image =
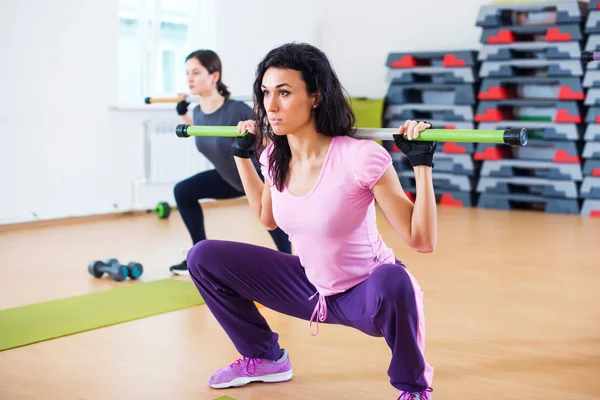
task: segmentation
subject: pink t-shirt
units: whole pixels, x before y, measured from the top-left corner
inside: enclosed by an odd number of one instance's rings
[[[304,196],[294,196],[285,187],[281,193],[275,187],[268,171],[268,155],[272,150],[272,143],[260,156],[262,172],[271,185],[273,215],[278,226],[289,235],[291,241],[311,283],[316,287],[320,295],[326,296],[342,292],[362,282],[379,264],[396,262],[394,253],[383,241],[377,229],[374,197],[371,190],[392,161],[388,152],[380,145],[372,141],[343,136],[333,137],[325,158],[319,178],[311,191]]]

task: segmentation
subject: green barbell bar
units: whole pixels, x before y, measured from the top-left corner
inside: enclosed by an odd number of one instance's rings
[[[453,142],[458,143],[482,143],[503,144],[510,145],[514,147],[521,147],[526,146],[528,139],[527,129],[523,128],[512,128],[504,130],[480,130],[458,129],[434,129],[430,128],[422,131],[416,140],[421,141]],[[223,137],[237,137],[244,135],[238,132],[236,126],[197,126],[185,124],[181,124],[176,127],[176,135],[179,137],[202,136]],[[398,130],[394,128],[357,128],[354,136],[361,139],[378,140],[393,140],[393,136]]]

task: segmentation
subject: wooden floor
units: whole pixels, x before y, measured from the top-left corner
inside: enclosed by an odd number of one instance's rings
[[[600,221],[581,217],[517,211],[507,212],[475,209],[439,208],[439,247],[434,254],[419,254],[412,252],[396,237],[382,217],[379,224],[384,239],[411,270],[425,291],[425,310],[427,318],[427,359],[435,368],[433,399],[553,399],[600,399]],[[206,383],[210,373],[238,358],[234,349],[205,306],[192,308],[11,350],[0,353],[0,399],[144,399],[216,399],[225,394],[238,400],[349,399],[396,399],[398,392],[388,384],[387,370],[390,353],[383,339],[371,338],[347,327],[321,326],[319,337],[310,337],[306,323],[265,309],[264,314],[281,338],[281,345],[289,349],[295,374],[292,382],[276,384],[253,384],[243,388],[222,391],[209,389]],[[136,260],[144,264],[144,281],[169,277],[168,266],[182,260],[191,242],[176,212],[167,222],[150,215],[107,218],[95,221],[48,224],[0,231],[0,309],[102,290],[125,284],[91,278],[87,271],[89,260],[116,257],[123,261]],[[239,240],[272,247],[272,242],[244,203],[232,200],[206,209],[207,227],[210,237]]]

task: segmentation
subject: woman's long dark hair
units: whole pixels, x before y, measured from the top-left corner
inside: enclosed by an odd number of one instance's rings
[[[256,131],[258,147],[256,153],[257,157],[263,149],[263,140],[266,136],[275,146],[269,158],[269,172],[277,189],[281,191],[285,183],[291,158],[291,152],[287,137],[275,135],[270,127],[263,101],[264,97],[262,86],[263,77],[267,69],[271,67],[296,70],[301,73],[309,95],[317,95],[317,106],[314,110],[317,131],[326,136],[332,136],[352,135],[355,122],[355,116],[346,98],[346,93],[326,56],[322,51],[311,45],[302,43],[288,43],[270,51],[259,64],[256,71],[256,77],[253,87],[254,105],[254,119],[256,123]]]
[[[200,64],[211,74],[215,72],[219,72],[219,79],[217,83],[217,89],[220,94],[225,98],[229,98],[230,94],[226,85],[222,81],[222,66],[221,61],[219,57],[216,53],[211,50],[198,50],[191,53],[187,56],[186,61],[193,58],[197,59]]]

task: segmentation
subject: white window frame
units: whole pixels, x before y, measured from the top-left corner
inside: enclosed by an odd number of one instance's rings
[[[142,76],[142,93],[134,101],[128,96],[123,93],[123,88],[117,87],[116,108],[148,108],[143,99],[147,96],[163,97],[176,95],[176,91],[186,91],[185,87],[177,85],[175,93],[163,93],[158,89],[158,84],[162,79],[162,63],[161,59],[163,50],[173,50],[177,53],[186,55],[197,49],[206,48],[216,50],[216,14],[217,0],[183,0],[189,2],[189,8],[183,17],[189,21],[186,41],[184,46],[179,47],[169,43],[165,43],[160,40],[161,24],[165,11],[171,11],[168,7],[170,0],[136,0],[140,6],[130,6],[126,0],[119,0],[118,19],[125,14],[143,21],[152,21],[152,29],[148,29],[148,25],[144,23],[138,23],[139,47],[141,64],[140,69]],[[181,61],[181,74],[184,74],[184,57]],[[172,104],[166,104],[162,107],[172,108]],[[117,73],[121,74],[120,68],[117,68]]]

